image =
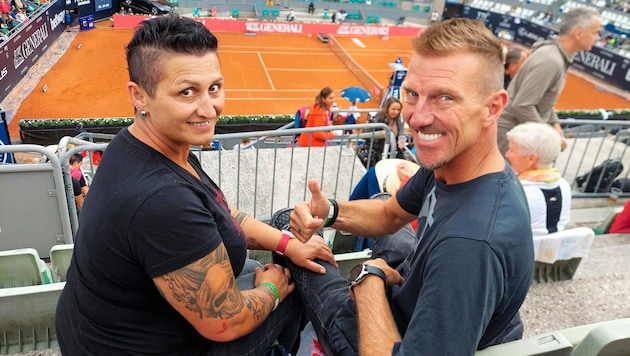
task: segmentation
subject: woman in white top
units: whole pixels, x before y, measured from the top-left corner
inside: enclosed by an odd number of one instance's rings
[[[518,176],[526,194],[530,211],[533,236],[539,236],[563,230],[570,219],[571,199],[571,189],[569,184],[560,174],[559,170],[551,167],[560,152],[561,144],[561,137],[551,126],[545,123],[527,122],[515,127],[507,133],[509,148],[505,156]]]

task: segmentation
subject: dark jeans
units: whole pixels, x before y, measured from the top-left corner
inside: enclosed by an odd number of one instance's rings
[[[346,279],[339,271],[327,262],[319,261],[326,269],[326,274],[322,275],[296,266],[288,260],[292,276],[301,297],[306,315],[312,323],[317,335],[322,349],[326,355],[358,355],[358,328],[356,316],[356,307],[351,298]],[[409,224],[394,234],[380,237],[375,240],[372,258],[382,258],[394,268],[406,258],[407,254],[414,250],[416,243],[415,235]]]
[[[232,355],[261,355],[270,348],[276,340],[287,350],[291,350],[293,345],[297,338],[299,332],[302,308],[298,293],[292,293],[284,299],[262,324],[251,333],[231,342],[215,343],[212,347],[213,354]],[[241,273],[236,279],[239,289],[244,290],[254,289],[255,268],[262,265],[256,261],[248,259]]]

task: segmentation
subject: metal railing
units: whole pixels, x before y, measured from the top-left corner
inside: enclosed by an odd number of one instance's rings
[[[394,157],[396,149],[391,143],[397,140],[386,125],[379,123],[293,129],[291,123],[278,130],[216,134],[212,149],[194,147],[192,151],[199,159],[205,172],[220,186],[230,204],[259,219],[265,221],[277,210],[294,204],[309,197],[307,182],[312,178],[317,180],[325,194],[334,198],[347,199],[353,188],[373,162],[361,161],[357,154],[357,147],[364,143],[366,152],[375,149],[371,144],[377,139],[385,139],[383,157]],[[630,156],[628,144],[630,140],[630,123],[624,121],[580,120],[565,119],[560,121],[565,130],[567,149],[561,153],[555,163],[564,178],[573,185],[573,196],[577,198],[607,197],[615,180],[598,176],[592,177],[596,183],[595,189],[588,191],[576,183],[577,177],[586,176],[597,166],[607,160],[619,160],[624,167],[615,177],[615,179],[630,179]],[[102,142],[111,139],[114,135],[84,133],[76,137],[65,137],[60,141],[58,155],[65,187],[68,210],[73,235],[76,231],[78,224],[68,160],[72,154],[82,152],[105,151],[107,143]],[[295,142],[295,136],[317,131],[335,131],[347,133],[338,135],[323,147],[299,147]],[[244,137],[250,137],[252,142],[242,150],[231,150]],[[88,175],[95,176],[97,168],[90,159],[83,168]],[[0,152],[19,152],[19,145],[0,146]],[[630,193],[624,192],[620,196],[627,197]],[[367,154],[368,161],[372,154]]]
[[[561,124],[564,129],[567,147],[558,157],[555,163],[555,167],[559,168],[561,174],[573,187],[573,197],[580,198],[584,197],[593,198],[607,196],[616,179],[628,178],[630,174],[630,152],[628,144],[630,144],[630,122],[626,121],[600,120],[588,120],[562,119]],[[607,160],[619,160],[624,168],[619,172],[610,172],[610,170],[602,170],[600,174],[592,170]],[[578,177],[595,182],[587,188],[585,184],[580,184]],[[629,196],[628,191],[621,196]]]

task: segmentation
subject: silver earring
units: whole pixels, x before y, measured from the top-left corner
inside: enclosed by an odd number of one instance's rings
[[[140,114],[141,118],[143,121],[146,120],[146,115],[147,115],[146,111],[142,110],[141,109]]]

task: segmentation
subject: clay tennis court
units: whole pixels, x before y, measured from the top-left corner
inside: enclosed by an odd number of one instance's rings
[[[321,43],[315,36],[270,34],[247,36],[241,33],[215,33],[219,39],[219,53],[225,79],[226,99],[225,115],[278,114],[293,114],[300,106],[312,103],[319,90],[326,85],[338,91],[349,86],[363,86],[326,44]],[[24,99],[9,125],[10,137],[19,137],[18,121],[22,119],[61,118],[126,117],[134,114],[126,89],[127,78],[124,47],[133,34],[131,29],[98,26],[94,30],[78,33],[68,50],[51,70],[46,74],[28,97]],[[347,52],[385,88],[392,71],[389,65],[399,57],[408,65],[412,53],[410,38],[394,37],[384,40],[379,37],[337,37],[338,41]],[[617,95],[601,90],[586,80],[570,74],[556,109],[629,108],[630,102]],[[374,100],[365,104],[358,104],[363,108],[376,108],[379,104]],[[337,102],[341,108],[348,107],[350,103],[339,97]],[[42,90],[46,84],[47,92]]]

